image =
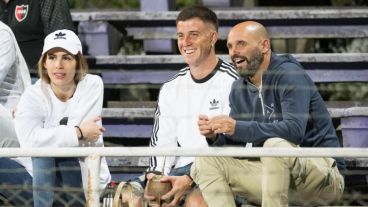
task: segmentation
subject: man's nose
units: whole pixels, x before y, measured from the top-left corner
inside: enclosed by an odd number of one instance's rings
[[[184,39],[185,44],[190,44],[191,43],[191,39],[190,35],[186,35],[185,34]]]
[[[232,57],[235,53],[235,51],[236,53],[235,48],[229,48],[228,51],[230,57]]]

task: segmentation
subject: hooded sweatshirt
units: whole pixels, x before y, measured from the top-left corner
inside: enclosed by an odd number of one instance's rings
[[[258,88],[247,79],[241,78],[233,83],[229,101],[231,109],[230,116],[236,120],[235,133],[231,136],[220,135],[214,144],[218,145],[231,144],[244,145],[251,142],[255,146],[262,146],[265,140],[274,137],[281,137],[301,147],[339,147],[340,145],[329,113],[322,98],[319,93],[314,83],[300,64],[291,55],[277,55],[272,52],[270,63],[268,69],[262,74],[262,85]],[[339,170],[344,169],[344,162],[342,158],[336,158]]]

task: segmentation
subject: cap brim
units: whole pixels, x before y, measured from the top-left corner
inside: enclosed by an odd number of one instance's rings
[[[44,48],[42,54],[43,55],[49,51],[50,50],[54,48],[61,48],[74,55],[77,55],[78,53],[78,49],[65,47],[66,46],[60,46],[60,44],[55,45],[57,44],[53,45],[49,45],[49,46]]]

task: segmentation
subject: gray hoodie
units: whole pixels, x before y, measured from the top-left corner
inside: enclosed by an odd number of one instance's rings
[[[258,88],[250,82],[243,78],[238,80],[233,83],[230,98],[230,105],[231,109],[230,116],[237,120],[234,135],[228,137],[221,134],[214,145],[232,144],[236,143],[241,145],[252,142],[254,146],[261,146],[266,139],[273,137],[280,137],[289,141],[302,147],[339,147],[340,145],[329,113],[322,98],[312,80],[306,73],[301,65],[291,55],[280,55],[272,54],[269,67],[262,77],[262,86]],[[342,158],[337,158],[338,169],[344,169],[344,162]]]

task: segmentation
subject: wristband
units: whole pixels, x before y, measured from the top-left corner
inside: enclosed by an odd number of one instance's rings
[[[80,127],[76,125],[75,127],[79,130],[81,137],[77,139],[82,140],[84,139],[84,137],[82,131]]]
[[[190,175],[189,173],[183,175],[187,176],[191,181],[191,182],[189,186],[191,187],[189,188],[193,188],[197,185],[196,184],[193,179]]]

